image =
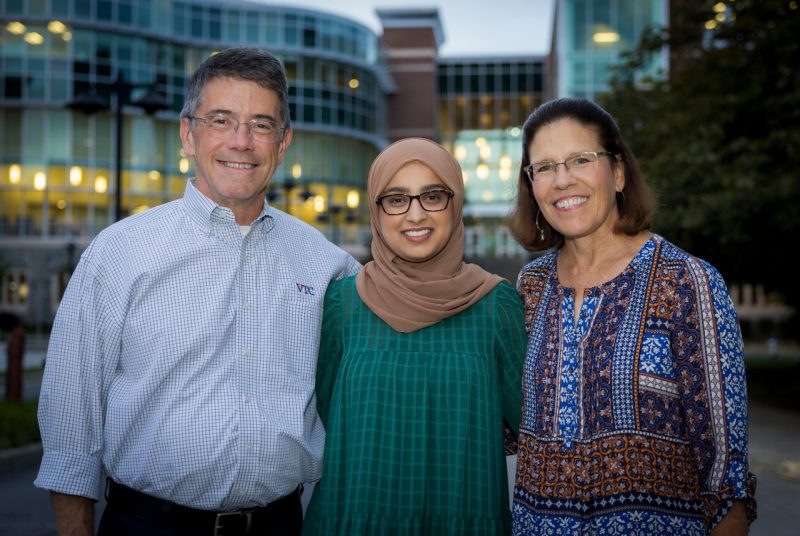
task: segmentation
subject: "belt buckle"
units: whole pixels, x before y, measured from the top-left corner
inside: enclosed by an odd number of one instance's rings
[[[224,530],[224,519],[234,517],[245,516],[246,524],[244,531],[244,535],[248,533],[252,524],[252,510],[236,510],[238,511],[224,512],[217,513],[215,518],[213,536],[225,536],[223,532],[219,531]]]

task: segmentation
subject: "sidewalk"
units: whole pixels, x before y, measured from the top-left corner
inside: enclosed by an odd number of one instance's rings
[[[751,402],[749,418],[749,455],[750,471],[757,475],[768,473],[787,481],[800,483],[800,415],[786,410]]]

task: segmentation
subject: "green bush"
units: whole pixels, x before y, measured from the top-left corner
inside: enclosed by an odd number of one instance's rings
[[[0,450],[27,445],[40,441],[40,436],[37,419],[37,401],[31,400],[15,403],[2,400],[0,404]]]

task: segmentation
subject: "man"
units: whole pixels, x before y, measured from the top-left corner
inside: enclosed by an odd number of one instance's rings
[[[92,534],[94,503],[104,485],[108,504],[100,523],[99,534],[298,534],[302,523],[301,484],[318,479],[325,434],[316,415],[313,389],[322,304],[328,282],[355,273],[360,265],[310,226],[267,205],[265,192],[292,139],[285,72],[274,56],[253,47],[224,50],[206,60],[192,76],[181,116],[180,132],[185,153],[195,158],[197,176],[188,182],[183,197],[117,223],[100,233],[82,256],[56,316],[47,357],[39,409],[44,455],[35,485],[50,491],[60,534]]]

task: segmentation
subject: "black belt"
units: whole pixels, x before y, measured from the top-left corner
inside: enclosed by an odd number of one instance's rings
[[[301,486],[291,493],[265,506],[261,507],[219,512],[192,508],[148,495],[107,479],[106,498],[108,507],[129,516],[139,518],[160,526],[195,529],[202,533],[218,536],[247,535],[252,530],[263,530],[269,526],[272,520],[283,515],[292,515],[300,505]]]

